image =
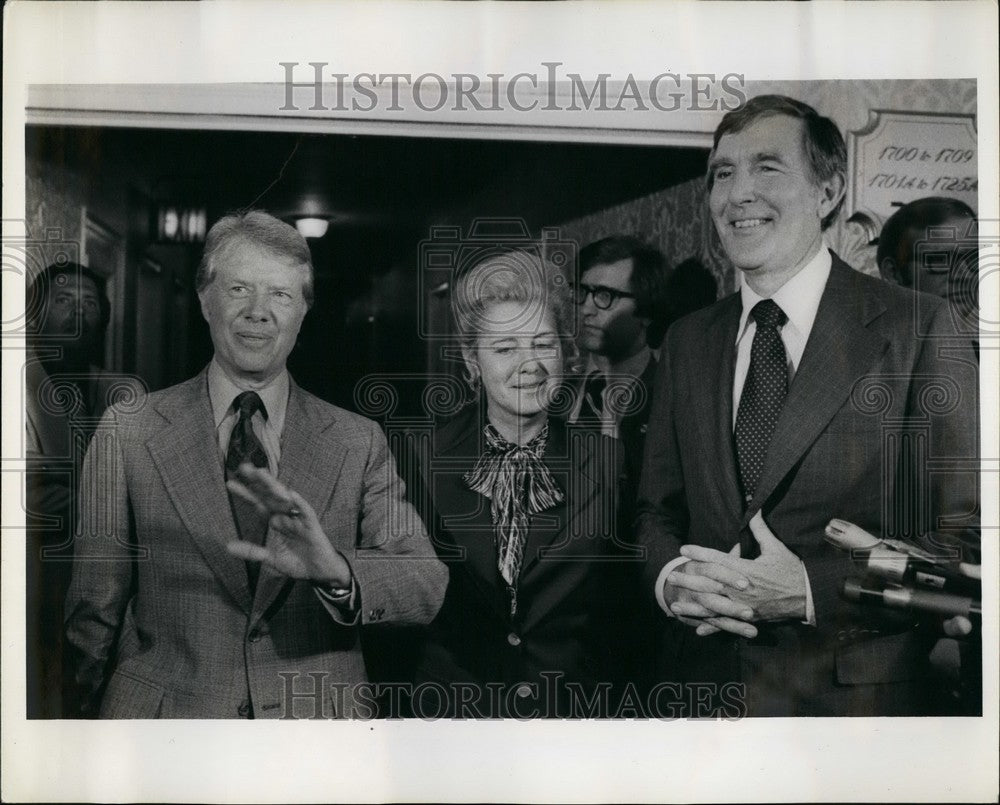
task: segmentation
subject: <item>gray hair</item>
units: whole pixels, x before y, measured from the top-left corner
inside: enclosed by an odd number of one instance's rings
[[[261,210],[251,210],[246,212],[224,216],[213,225],[207,234],[204,252],[196,274],[196,289],[199,294],[213,281],[218,263],[234,244],[241,242],[250,243],[269,252],[291,265],[299,265],[307,268],[307,277],[303,285],[303,293],[307,306],[311,308],[314,298],[314,272],[308,245],[304,237],[292,226]]]

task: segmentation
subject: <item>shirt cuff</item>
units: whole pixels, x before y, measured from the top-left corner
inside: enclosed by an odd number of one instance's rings
[[[336,589],[327,585],[312,585],[317,596],[324,607],[335,620],[343,625],[354,625],[358,620],[360,614],[358,585],[355,577],[352,574],[350,588]]]
[[[657,577],[654,588],[654,596],[658,605],[670,617],[676,617],[670,608],[664,597],[664,588],[666,581],[668,575],[674,570],[690,560],[689,557],[679,556],[664,566]]]
[[[802,563],[802,569],[805,582],[806,616],[802,622],[811,626],[816,626],[816,620],[815,611],[811,587],[805,563]]]

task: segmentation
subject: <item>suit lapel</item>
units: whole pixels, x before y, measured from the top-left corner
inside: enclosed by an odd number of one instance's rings
[[[168,390],[156,404],[156,410],[170,423],[145,444],[163,482],[167,494],[194,542],[225,588],[244,611],[249,612],[251,599],[244,562],[228,553],[225,545],[239,539],[230,509],[208,392],[206,375],[204,371],[195,378]]]
[[[834,256],[834,263],[799,367],[792,382],[773,437],[754,499],[747,508],[749,516],[760,508],[846,402],[857,379],[865,374],[888,344],[882,336],[867,326],[886,309],[876,297],[866,294],[854,281],[854,270]]]
[[[484,448],[482,433],[484,423],[478,405],[471,405],[455,419],[439,428],[435,433],[433,450],[429,465],[421,469],[441,525],[441,533],[435,535],[437,539],[447,538],[462,551],[462,556],[454,560],[453,565],[462,568],[497,614],[505,617],[508,605],[507,595],[498,570],[494,533],[489,500],[468,488],[462,477],[475,465]]]
[[[718,469],[713,475],[720,497],[738,518],[742,506],[733,441],[733,410],[732,401],[735,366],[736,340],[741,312],[740,297],[738,293],[727,298],[719,307],[719,315],[711,322],[700,345],[701,352],[694,364],[692,383],[691,405],[700,428],[701,448],[712,454],[712,464]]]
[[[314,508],[322,521],[348,452],[333,426],[336,418],[331,409],[318,405],[291,381],[282,438],[278,478],[286,487],[301,494]],[[265,613],[279,595],[283,587],[294,581],[265,564],[261,569],[253,604],[251,626]],[[353,545],[340,545],[335,546],[349,556]]]
[[[570,439],[565,421],[550,418],[550,435],[545,454],[545,461],[563,495],[562,502],[533,516],[525,543],[521,576],[528,574],[535,564],[548,553],[559,550],[561,544],[575,537],[589,537],[589,534],[571,534],[571,526],[583,527],[584,521],[578,516],[583,508],[587,507],[598,492],[601,476],[594,464],[594,457],[598,452],[597,446],[586,443],[589,438],[601,440],[600,434],[587,430]],[[608,455],[606,460],[613,460],[613,455]]]

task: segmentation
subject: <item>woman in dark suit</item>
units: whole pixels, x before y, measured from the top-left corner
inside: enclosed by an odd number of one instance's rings
[[[457,278],[451,300],[468,380],[478,393],[476,401],[436,428],[428,446],[404,459],[416,462],[418,482],[410,485],[410,497],[424,516],[439,556],[450,566],[451,579],[441,612],[419,638],[409,715],[420,717],[579,717],[607,715],[616,691],[616,625],[623,563],[628,552],[616,537],[618,458],[615,442],[593,431],[577,428],[552,412],[568,362],[575,357],[572,334],[574,310],[567,285],[556,269],[527,252],[513,251],[484,260]]]

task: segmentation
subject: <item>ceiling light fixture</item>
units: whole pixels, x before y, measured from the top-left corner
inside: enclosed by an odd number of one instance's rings
[[[295,225],[297,230],[303,237],[315,239],[321,238],[326,234],[329,224],[329,219],[320,217],[300,217],[295,219]]]

